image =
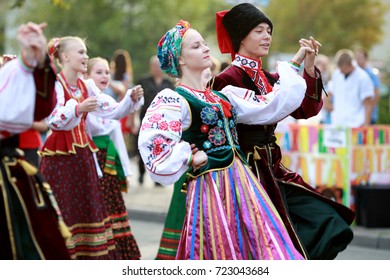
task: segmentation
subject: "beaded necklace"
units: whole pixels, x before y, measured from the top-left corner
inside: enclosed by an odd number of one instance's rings
[[[63,80],[65,83],[67,90],[72,96],[73,97],[77,98],[77,99],[81,97],[81,92],[80,88],[78,84],[79,84],[79,79],[77,79],[77,84],[76,86],[70,85],[67,81],[67,80],[64,75],[62,71],[60,74],[60,75]]]
[[[207,101],[211,103],[216,103],[221,105],[224,113],[226,117],[231,117],[231,110],[232,108],[230,102],[227,101],[214,94],[210,89],[208,86],[204,91],[195,90],[183,85],[181,85],[179,86],[185,88],[191,92],[196,96],[198,96],[199,93],[203,93],[204,96]],[[214,106],[212,107],[216,110],[218,110],[218,108]]]

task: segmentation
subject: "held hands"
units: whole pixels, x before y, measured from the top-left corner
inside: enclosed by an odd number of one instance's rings
[[[305,58],[304,62],[304,66],[306,71],[310,76],[315,77],[315,66],[314,68],[315,62],[315,56],[317,56],[319,52],[319,47],[323,46],[311,36],[309,40],[305,39],[301,39],[300,42],[301,47],[303,46],[311,48],[312,52],[307,52]]]
[[[196,144],[191,144],[192,156],[192,160],[190,164],[190,166],[192,166],[194,171],[207,164],[208,158],[207,154],[203,151],[198,149],[195,145]]]
[[[130,90],[130,95],[131,99],[133,102],[137,102],[143,97],[144,93],[144,91],[141,85],[137,85],[132,88],[133,89],[128,90],[128,93]]]
[[[43,33],[44,28],[48,25],[44,23],[37,24],[30,22],[26,24],[23,24],[18,28],[17,39],[21,47],[21,53],[25,61],[29,66],[34,67],[44,62],[46,55],[46,50],[47,40]]]
[[[311,35],[309,39],[304,39],[304,38],[299,40],[300,48],[292,60],[300,65],[303,61],[304,63],[305,69],[308,74],[313,77],[315,77],[315,71],[314,64],[315,56],[318,55],[319,51],[319,47],[322,47],[321,43],[315,40]]]

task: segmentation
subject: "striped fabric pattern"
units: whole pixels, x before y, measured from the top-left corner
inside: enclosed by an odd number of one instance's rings
[[[187,215],[184,222],[184,226],[177,254],[176,259],[239,259],[249,260],[253,259],[278,260],[303,259],[301,255],[295,248],[280,217],[265,191],[252,172],[249,167],[236,158],[232,165],[225,169],[207,173],[189,182],[187,198]]]
[[[159,260],[175,260],[176,256],[177,248],[179,244],[181,234],[181,230],[177,230],[166,228],[165,227],[160,241],[160,245],[156,259]]]
[[[108,254],[110,250],[115,250],[115,244],[114,240],[113,231],[111,227],[111,223],[109,217],[103,221],[99,223],[87,224],[77,224],[73,225],[70,229],[72,233],[72,238],[70,238],[66,244],[72,258],[75,259],[81,256],[99,257]]]

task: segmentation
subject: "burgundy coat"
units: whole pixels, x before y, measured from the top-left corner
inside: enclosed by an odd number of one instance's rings
[[[48,116],[53,110],[56,104],[56,95],[54,85],[55,87],[56,77],[55,68],[51,65],[49,60],[47,60],[44,67],[40,69],[39,68],[35,69],[33,73],[36,87],[36,99],[34,116],[34,120],[39,121],[43,119]]]
[[[303,192],[307,194],[312,195],[333,206],[346,222],[350,225],[354,218],[354,212],[345,206],[325,197],[304,181],[300,175],[286,168],[282,163],[282,154],[280,148],[276,143],[276,139],[274,132],[277,124],[269,125],[252,125],[238,124],[237,129],[240,146],[247,156],[248,161],[252,168],[252,170],[259,179],[278,210],[287,228],[294,243],[298,249],[300,248],[302,253],[306,254],[305,250],[296,234],[290,218],[284,196],[281,192],[279,185],[283,184],[284,188],[292,191]],[[301,106],[290,115],[297,119],[306,119],[318,114],[321,109],[323,104],[322,97],[322,92],[323,86],[320,72],[316,67],[317,78],[312,78],[304,71],[303,77],[306,81],[307,87],[306,93]],[[216,90],[220,90],[229,85],[250,89],[259,94],[261,94],[255,84],[245,71],[239,67],[231,65],[211,80],[209,84],[212,89]],[[278,74],[274,74],[264,71],[267,78],[272,86],[278,79]]]

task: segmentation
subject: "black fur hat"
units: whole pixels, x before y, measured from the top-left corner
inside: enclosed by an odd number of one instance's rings
[[[243,3],[233,7],[230,11],[225,14],[222,20],[222,23],[229,35],[235,52],[238,52],[240,45],[241,41],[249,34],[249,32],[259,24],[264,22],[268,24],[272,32],[273,25],[266,15],[253,5],[249,3]]]

